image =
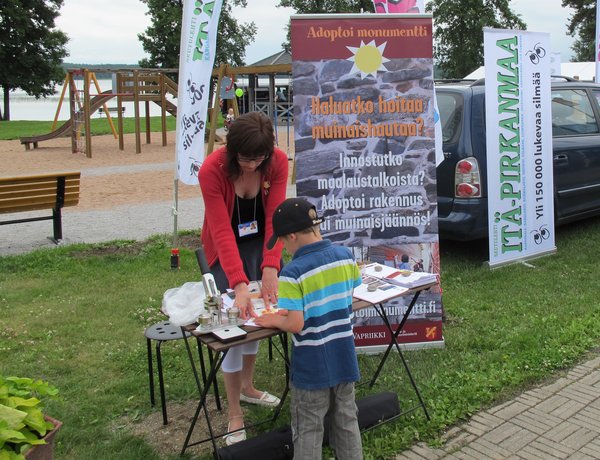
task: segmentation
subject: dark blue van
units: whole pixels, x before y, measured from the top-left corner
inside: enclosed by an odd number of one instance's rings
[[[483,79],[472,82],[436,82],[436,94],[442,124],[444,160],[437,168],[437,178],[439,233],[442,238],[465,241],[488,237],[485,112],[485,88]],[[552,111],[555,225],[600,214],[600,85],[561,77],[551,85]]]

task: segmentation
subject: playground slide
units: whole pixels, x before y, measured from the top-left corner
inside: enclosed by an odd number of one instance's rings
[[[40,135],[20,138],[20,143],[26,145],[26,149],[29,149],[30,144],[34,143],[34,148],[37,148],[37,143],[43,141],[59,137],[69,136],[72,123],[71,118],[62,125],[56,129],[48,133]],[[97,95],[90,99],[90,114],[96,111],[108,101],[116,95],[112,93],[112,90],[107,90],[98,95]],[[75,116],[80,117],[84,116],[83,111],[78,111]]]

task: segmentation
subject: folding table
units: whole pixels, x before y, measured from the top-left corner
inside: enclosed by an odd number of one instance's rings
[[[383,321],[390,334],[390,341],[375,373],[368,384],[370,388],[374,385],[392,349],[395,347],[400,357],[404,367],[407,373],[411,384],[419,400],[419,405],[409,410],[410,411],[422,406],[427,419],[431,420],[423,400],[399,345],[397,339],[416,303],[421,292],[437,285],[437,281],[416,287],[397,295],[391,297],[379,303],[374,303],[355,298],[354,297],[352,307],[354,312],[372,306]],[[399,297],[412,295],[411,300],[405,312],[395,330],[394,330],[383,305],[384,303]],[[409,412],[404,410],[403,414],[399,414],[399,416]]]
[[[215,434],[210,419],[206,404],[206,398],[211,386],[216,380],[217,373],[226,355],[230,348],[259,340],[267,339],[278,336],[281,349],[276,344],[272,344],[282,357],[285,365],[285,386],[280,403],[275,409],[272,417],[254,424],[245,426],[246,429],[254,427],[267,422],[274,422],[280,413],[289,389],[289,358],[287,334],[277,329],[269,329],[250,326],[240,326],[248,333],[244,339],[223,343],[210,334],[201,334],[196,330],[197,324],[192,324],[187,326],[183,326],[181,330],[189,332],[196,338],[200,346],[206,346],[209,351],[209,356],[215,355],[210,361],[210,370],[207,378],[200,379],[197,370],[193,353],[189,344],[189,338],[184,333],[185,344],[199,394],[199,401],[180,454],[183,455],[188,447],[211,441],[213,446],[215,456],[218,456],[216,440],[228,434],[226,433]],[[194,442],[190,442],[193,431],[202,410],[204,411],[210,437]]]

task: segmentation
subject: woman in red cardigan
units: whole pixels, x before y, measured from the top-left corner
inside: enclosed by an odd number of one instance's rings
[[[239,117],[231,124],[227,136],[227,145],[209,155],[201,166],[198,176],[205,206],[205,216],[201,236],[210,269],[221,292],[231,287],[235,292],[235,304],[241,311],[243,319],[254,315],[247,283],[253,280],[262,280],[262,295],[266,305],[277,302],[278,274],[280,269],[282,245],[278,244],[271,251],[265,246],[272,234],[272,216],[275,209],[285,198],[288,174],[288,159],[284,152],[274,147],[274,130],[270,119],[258,112],[250,112]],[[240,401],[269,406],[276,406],[280,399],[253,386],[253,378],[258,342],[231,348],[222,364],[225,386],[228,402],[229,432],[245,427]],[[245,429],[225,437],[226,444],[230,445],[246,438]]]

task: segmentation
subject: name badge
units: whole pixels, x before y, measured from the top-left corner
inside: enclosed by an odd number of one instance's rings
[[[256,234],[258,233],[258,227],[257,222],[256,220],[248,222],[239,224],[238,227],[238,232],[240,237]]]

